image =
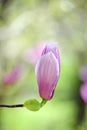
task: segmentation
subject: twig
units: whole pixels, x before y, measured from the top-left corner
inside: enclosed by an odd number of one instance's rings
[[[18,104],[12,105],[0,104],[0,108],[1,107],[13,108],[24,107],[24,104]]]

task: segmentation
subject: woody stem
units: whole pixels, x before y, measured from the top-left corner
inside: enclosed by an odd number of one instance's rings
[[[24,104],[18,104],[10,105],[4,104],[0,104],[0,108],[1,107],[13,108],[24,107]]]

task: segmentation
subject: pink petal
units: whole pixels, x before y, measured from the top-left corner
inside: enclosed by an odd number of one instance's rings
[[[42,52],[42,56],[43,55],[49,52],[53,52],[53,53],[57,59],[59,66],[60,69],[60,58],[59,51],[57,46],[57,42],[47,42],[47,43]]]
[[[36,71],[37,81],[38,83],[40,96],[45,99],[51,100],[50,99],[52,98],[54,90],[56,86],[57,82],[59,78],[59,72],[60,74],[59,69],[59,65],[57,61],[57,60],[52,52],[48,52],[48,53],[42,56],[41,57],[36,66]]]

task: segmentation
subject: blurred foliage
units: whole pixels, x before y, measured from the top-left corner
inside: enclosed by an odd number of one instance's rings
[[[79,78],[79,70],[82,65],[87,64],[87,27],[86,29],[87,23],[87,1],[85,0],[26,0],[0,0],[0,103],[13,104],[23,102],[28,99],[34,98],[38,98],[40,100],[38,92],[38,89],[35,76],[34,67],[35,65],[30,64],[25,61],[23,56],[26,49],[38,44],[41,44],[46,41],[58,41],[59,48],[60,52],[61,62],[61,72],[60,79],[57,86],[54,97],[52,101],[47,103],[40,111],[36,112],[31,112],[25,109],[0,109],[0,130],[28,130],[26,129],[35,130],[39,129],[44,130],[87,130],[87,107],[81,99],[79,93],[79,89],[81,85],[81,82]],[[3,81],[2,78],[4,74],[12,70],[16,64],[20,64],[19,63],[23,65],[24,69],[24,73],[21,79],[16,83],[12,85],[7,86],[3,85]]]

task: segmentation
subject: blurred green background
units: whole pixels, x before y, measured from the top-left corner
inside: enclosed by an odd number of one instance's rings
[[[80,67],[87,63],[87,0],[0,0],[0,104],[11,104],[24,103],[25,100],[35,98],[41,100],[39,96],[37,83],[35,75],[35,62],[31,60],[34,59],[37,53],[33,54],[32,53],[26,56],[26,51],[31,52],[31,49],[35,49],[35,46],[40,46],[47,41],[57,41],[59,47],[61,62],[61,72],[59,81],[57,85],[55,93],[53,99],[47,103],[44,107],[37,112],[33,112],[29,111],[25,108],[17,108],[13,109],[3,108],[0,109],[0,130],[60,130],[87,130],[87,107],[81,99],[80,97],[79,90],[82,83],[79,77],[79,73]],[[13,84],[7,85],[3,83],[3,76],[12,70],[16,64],[21,64],[23,68],[23,72],[19,80]]]

